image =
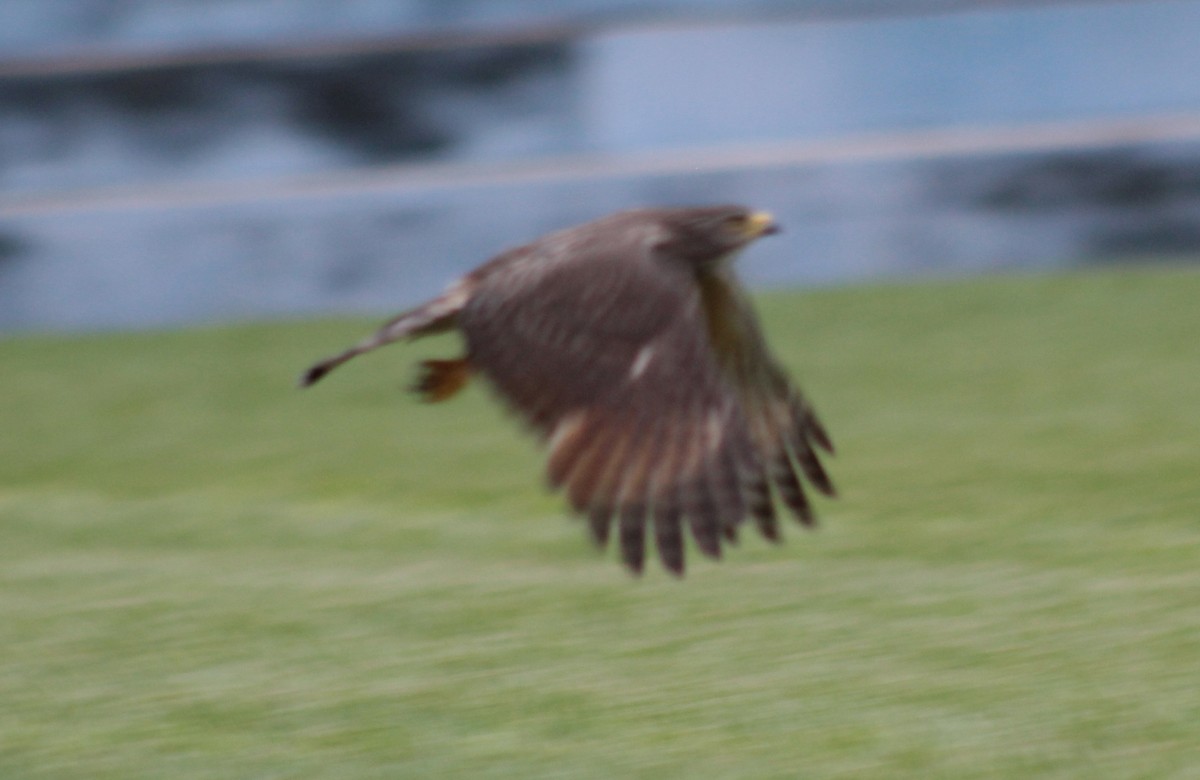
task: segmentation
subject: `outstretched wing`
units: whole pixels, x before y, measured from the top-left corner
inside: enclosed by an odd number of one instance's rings
[[[702,277],[701,286],[711,342],[723,372],[736,388],[765,472],[758,475],[758,483],[771,483],[783,502],[804,525],[814,525],[815,516],[801,483],[801,474],[821,493],[832,496],[836,491],[818,456],[817,448],[832,454],[834,448],[831,439],[813,409],[770,353],[750,303],[728,271],[719,271]],[[772,540],[779,538],[772,504],[768,499],[754,515],[762,534]]]
[[[499,264],[477,279],[474,294],[458,316],[472,366],[491,379],[501,396],[545,437],[549,450],[548,477],[553,486],[563,488],[573,508],[588,517],[595,539],[605,543],[615,523],[624,562],[636,572],[644,565],[646,527],[652,527],[661,561],[672,572],[684,571],[683,532],[688,527],[702,553],[720,556],[722,535],[732,538],[748,507],[757,501],[753,477],[764,470],[737,392],[722,374],[709,340],[702,298],[690,272],[652,260],[653,223],[628,225],[624,231],[605,231],[603,245],[573,233],[570,247],[549,242],[508,263]]]

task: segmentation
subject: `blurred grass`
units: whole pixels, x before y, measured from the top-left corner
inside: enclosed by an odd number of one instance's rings
[[[247,326],[149,334],[11,338],[0,342],[3,365],[0,453],[0,778],[461,777],[1183,778],[1200,776],[1200,413],[1200,274],[1180,269],[1089,273],[771,294],[761,301],[773,342],[828,420],[841,452],[831,465],[845,497],[822,504],[823,528],[774,548],[750,538],[718,565],[695,559],[682,583],[653,570],[639,582],[590,549],[581,530],[540,487],[540,456],[479,388],[449,405],[425,407],[398,392],[418,358],[453,350],[451,341],[398,347],[354,363],[305,394],[290,387],[298,370],[374,325],[360,321]]]

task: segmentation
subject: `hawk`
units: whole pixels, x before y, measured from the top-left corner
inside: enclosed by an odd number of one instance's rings
[[[299,380],[306,388],[349,359],[398,340],[458,329],[466,347],[460,358],[426,361],[414,389],[431,402],[454,396],[475,373],[484,376],[508,405],[541,437],[548,451],[547,478],[588,521],[593,538],[603,548],[615,526],[623,562],[635,574],[643,569],[648,528],[652,531],[662,565],[677,576],[684,572],[684,529],[688,528],[700,553],[719,559],[723,540],[736,541],[739,526],[750,517],[766,540],[780,539],[775,497],[806,527],[815,522],[800,476],[824,495],[836,494],[816,451],[834,452],[830,437],[811,407],[770,352],[748,298],[732,275],[731,258],[755,239],[779,231],[771,215],[737,206],[654,208],[620,212],[507,250],[449,285],[443,295],[392,318],[359,344],[313,365]]]

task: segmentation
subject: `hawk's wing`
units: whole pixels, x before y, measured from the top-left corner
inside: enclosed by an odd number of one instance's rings
[[[749,507],[758,515],[770,500],[761,476],[765,472],[738,394],[721,370],[710,342],[702,295],[690,272],[651,259],[649,225],[643,225],[595,247],[585,241],[570,247],[536,244],[507,262],[494,264],[479,279],[457,322],[466,336],[470,363],[489,377],[504,398],[546,438],[550,448],[548,474],[552,485],[564,488],[572,506],[589,517],[595,537],[603,543],[615,519],[624,561],[635,571],[643,567],[645,526],[651,521],[662,563],[675,573],[683,570],[682,528],[686,523],[704,554],[719,556],[721,534],[731,537]]]
[[[732,277],[725,272],[716,272],[701,279],[701,289],[707,315],[711,342],[723,371],[737,389],[756,449],[779,496],[804,525],[813,525],[815,518],[799,478],[802,473],[821,493],[833,496],[836,490],[818,458],[817,448],[833,453],[832,441],[813,409],[770,353],[751,305]],[[755,514],[760,530],[769,539],[778,539],[778,531],[769,501],[764,512]]]

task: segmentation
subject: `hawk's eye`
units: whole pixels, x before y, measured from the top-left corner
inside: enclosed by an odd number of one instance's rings
[[[772,216],[766,212],[741,212],[727,216],[721,219],[721,227],[724,231],[740,240],[753,240],[765,235],[776,233],[779,229]]]
[[[722,227],[738,234],[745,234],[749,225],[749,215],[744,214],[736,214],[726,217],[722,221]]]

